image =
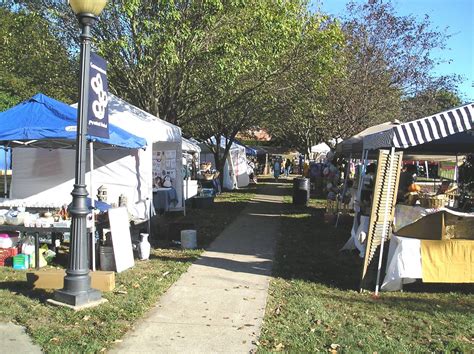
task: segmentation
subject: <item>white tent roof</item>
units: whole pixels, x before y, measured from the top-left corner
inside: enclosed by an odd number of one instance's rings
[[[401,124],[397,121],[393,122],[386,122],[373,126],[369,127],[361,132],[345,140],[341,143],[337,145],[337,152],[344,153],[361,154],[363,150],[363,140],[365,136],[376,133],[388,130],[395,126]]]
[[[326,153],[330,151],[330,147],[325,143],[321,143],[317,145],[311,147],[311,152],[314,153]]]
[[[109,119],[111,123],[133,134],[144,138],[149,142],[176,142],[181,143],[181,128],[158,118],[109,93],[109,102],[108,106],[109,112]]]
[[[182,140],[182,151],[185,152],[201,152],[201,147],[196,143],[183,137]]]

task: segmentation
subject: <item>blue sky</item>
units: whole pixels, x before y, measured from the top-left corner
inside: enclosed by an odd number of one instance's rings
[[[441,30],[448,27],[447,32],[453,36],[448,40],[446,49],[442,51],[433,51],[433,57],[451,60],[451,62],[441,64],[435,69],[434,74],[457,74],[463,76],[464,80],[459,86],[459,91],[464,101],[474,101],[474,0],[393,0],[392,2],[398,14],[403,15],[413,15],[421,20],[426,13],[429,16],[432,27]],[[344,14],[346,4],[348,0],[313,0],[312,4],[320,4],[321,11],[335,16]],[[357,0],[357,2],[364,3],[364,0]]]

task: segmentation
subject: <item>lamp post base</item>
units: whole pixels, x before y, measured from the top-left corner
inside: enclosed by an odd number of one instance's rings
[[[69,308],[75,310],[73,311],[78,311],[89,308],[95,307],[107,302],[109,300],[102,298],[99,300],[95,301],[86,303],[86,304],[75,306],[71,305],[52,299],[48,299],[47,302],[48,303],[55,306],[60,306]]]
[[[57,290],[55,292],[53,301],[66,305],[77,307],[82,307],[92,303],[100,304],[102,299],[100,291],[95,289],[91,288],[85,291],[71,291],[63,289]]]

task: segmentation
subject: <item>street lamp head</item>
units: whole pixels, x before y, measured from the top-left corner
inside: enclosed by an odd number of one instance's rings
[[[99,16],[106,4],[107,0],[68,0],[70,5],[72,9],[76,15],[87,14],[91,14],[95,16]]]

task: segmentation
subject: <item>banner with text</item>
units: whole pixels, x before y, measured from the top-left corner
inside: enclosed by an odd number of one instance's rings
[[[106,67],[107,67],[107,62],[95,53],[91,53],[90,62],[90,75],[89,100],[87,130],[89,135],[101,137],[105,138],[109,138],[108,102],[108,87]]]

